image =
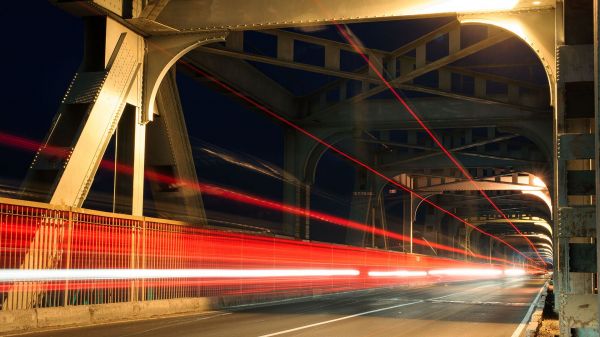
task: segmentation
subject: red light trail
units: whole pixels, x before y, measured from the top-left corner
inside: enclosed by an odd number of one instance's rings
[[[38,291],[67,291],[66,300],[72,304],[118,290],[125,294],[135,286],[147,299],[162,298],[178,293],[188,296],[236,296],[253,294],[286,295],[300,295],[317,292],[325,293],[409,284],[414,281],[429,283],[518,276],[515,267],[505,269],[499,265],[485,264],[390,251],[384,251],[231,232],[156,222],[161,220],[146,219],[143,226],[133,220],[114,218],[109,212],[104,215],[80,214],[67,221],[65,215],[55,214],[60,220],[37,221],[37,210],[24,206],[21,215],[13,209],[0,223],[0,266],[4,271],[0,277],[0,292],[11,293]],[[329,215],[284,205],[273,201],[207,184],[190,186],[207,194],[230,200],[305,216],[356,229],[371,231],[369,226]],[[148,170],[147,179],[168,183],[182,183],[171,177]],[[131,167],[103,160],[100,167],[132,173]],[[1,138],[15,141],[13,145],[25,149],[31,149],[32,142],[14,136]],[[408,239],[399,234],[378,230],[377,235],[386,235],[399,240]],[[439,249],[463,253],[464,250],[434,244]],[[32,259],[42,262],[46,267],[38,269],[30,264]],[[511,265],[510,261],[492,258],[496,262]],[[488,260],[487,256],[473,254],[477,258]],[[42,240],[43,235],[50,235],[52,240]],[[535,271],[536,267],[527,265],[528,271]],[[42,241],[54,246],[39,246]],[[5,212],[4,205],[0,202],[0,211]]]
[[[70,300],[76,295],[97,296],[99,290],[130,289],[134,284],[148,293],[172,292],[178,289],[197,296],[264,294],[301,294],[310,291],[334,292],[409,284],[414,281],[430,283],[519,276],[531,271],[429,256],[297,240],[156,222],[152,219],[147,219],[144,226],[131,220],[114,218],[111,213],[93,215],[74,212],[71,222],[52,220],[42,222],[35,219],[39,209],[26,206],[0,222],[0,292],[29,291],[70,291]],[[31,242],[40,238],[41,233],[49,234],[54,245],[32,250]],[[36,259],[47,264],[45,268],[21,268],[26,259]],[[9,206],[0,202],[0,210],[5,211]]]

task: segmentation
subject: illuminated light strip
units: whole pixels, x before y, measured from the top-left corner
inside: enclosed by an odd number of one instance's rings
[[[31,269],[27,270],[21,269],[17,270],[9,269],[4,269],[0,275],[0,282],[17,282],[79,280],[105,280],[142,279],[169,278],[267,278],[290,277],[322,277],[345,276],[356,276],[360,275],[360,271],[353,269],[53,269],[39,270]]]
[[[523,234],[509,219],[505,214],[480,186],[476,182],[468,171],[464,167],[450,152],[440,141],[431,130],[425,124],[393,86],[389,82],[363,51],[358,41],[353,38],[348,28],[339,24],[334,22],[334,24],[343,37],[349,42],[354,50],[360,55],[370,68],[390,91],[393,95],[405,108],[414,119],[444,153],[469,181],[501,216],[524,238],[536,253],[541,262],[546,266],[546,263],[539,253],[532,241]]]
[[[425,271],[414,271],[402,270],[398,270],[396,271],[370,271],[368,272],[368,276],[375,277],[421,277],[426,276],[429,274]]]
[[[242,100],[252,105],[273,118],[305,135],[330,150],[340,155],[351,162],[363,168],[395,186],[411,194],[431,206],[479,232],[500,242],[529,261],[534,261],[529,257],[506,241],[499,237],[485,231],[461,218],[455,214],[447,210],[409,188],[392,179],[360,160],[348,154],[322,139],[283,117],[255,101],[251,98],[244,95],[206,72],[183,60],[177,61],[196,73],[205,77]]]
[[[504,270],[504,274],[508,276],[521,276],[526,274],[525,270],[516,268],[514,269],[506,269]]]
[[[441,269],[431,270],[427,273],[432,276],[441,276],[439,275],[448,276],[493,276],[502,275],[503,271],[498,269],[489,269],[467,268],[458,268],[454,269]]]

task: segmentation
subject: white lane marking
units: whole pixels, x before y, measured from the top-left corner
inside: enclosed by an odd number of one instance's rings
[[[473,291],[474,290],[494,286],[499,286],[495,283],[485,285],[469,289],[469,290],[459,292],[437,297],[402,304],[378,309],[342,317],[335,319],[320,322],[286,330],[276,332],[259,336],[257,337],[269,337],[281,335],[314,327],[332,323],[353,318],[369,314],[388,310],[397,308],[416,304],[423,303],[427,301],[435,300],[455,295]]]
[[[405,306],[407,306],[424,302],[423,300],[419,300],[414,302],[406,303],[389,307],[382,308],[365,312],[359,313],[330,320],[307,325],[291,329],[286,330],[264,335],[258,337],[267,337],[276,336],[293,332],[310,328],[318,326],[332,323],[352,318],[369,314],[388,310]]]
[[[537,294],[530,307],[523,319],[514,332],[511,337],[518,337],[521,335],[522,331],[528,323],[534,309],[538,302],[542,292],[545,288],[547,284],[547,280],[546,282],[541,288]]]
[[[161,325],[157,327],[148,329],[146,330],[133,332],[129,334],[121,335],[121,337],[141,335],[149,332],[177,326],[182,325],[194,323],[198,321],[206,320],[214,318],[232,314],[233,313],[227,312],[225,313],[216,314],[214,315],[205,317],[201,317],[193,319],[188,319],[171,323],[172,324]]]
[[[479,305],[489,305],[504,306],[527,307],[529,306],[529,303],[516,303],[500,302],[478,301],[474,301],[454,300],[427,300],[427,302],[438,303],[460,304]]]

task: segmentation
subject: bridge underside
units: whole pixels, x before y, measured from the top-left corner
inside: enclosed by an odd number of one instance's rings
[[[471,260],[477,255],[496,256],[515,261],[528,261],[481,231],[504,240],[533,260],[540,258],[554,268],[556,307],[561,319],[561,336],[598,330],[597,313],[591,321],[579,321],[583,309],[574,304],[587,301],[597,293],[596,264],[584,262],[596,248],[596,174],[598,146],[593,133],[598,125],[598,79],[597,10],[590,1],[482,1],[481,9],[467,1],[302,1],[290,2],[217,0],[210,2],[173,0],[137,1],[53,1],[85,19],[88,46],[82,64],[67,93],[42,148],[38,152],[22,188],[46,203],[82,207],[112,136],[119,137],[119,163],[128,165],[131,172],[123,173],[116,194],[120,199],[118,212],[143,216],[144,170],[163,173],[187,184],[153,181],[150,187],[161,216],[201,224],[207,222],[199,189],[188,189],[198,181],[174,73],[191,77],[209,87],[235,94],[229,96],[259,113],[269,110],[284,130],[284,204],[310,211],[320,162],[332,149],[296,130],[285,120],[334,146],[346,149],[358,160],[380,173],[380,177],[356,168],[349,218],[374,228],[399,233],[411,239],[399,243],[386,236],[347,229],[344,243]],[[286,213],[279,233],[299,238],[316,239],[310,216]],[[403,98],[463,168],[456,166],[402,103]],[[471,253],[462,257],[424,245],[413,245],[413,239],[456,247]],[[380,35],[393,35],[404,28],[404,39],[381,39]],[[391,90],[403,93],[399,100]],[[359,51],[370,60],[367,66]],[[350,35],[352,28],[363,34]]]

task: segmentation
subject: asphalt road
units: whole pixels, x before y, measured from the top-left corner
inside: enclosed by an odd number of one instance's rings
[[[133,336],[156,337],[185,336],[222,337],[318,336],[335,337],[399,336],[472,337],[517,337],[515,333],[543,285],[544,280],[523,278],[436,285],[416,288],[388,289],[348,294],[297,302],[166,318],[33,333],[22,335],[32,337],[76,337]]]

